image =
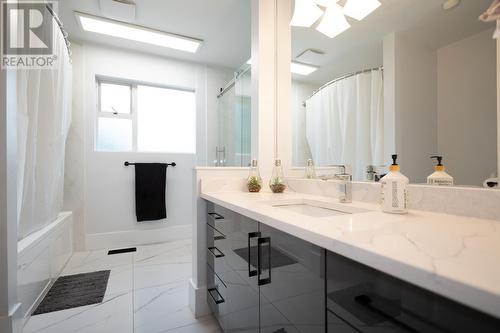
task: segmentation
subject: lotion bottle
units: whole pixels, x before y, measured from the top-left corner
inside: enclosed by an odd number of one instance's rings
[[[387,213],[400,214],[404,214],[408,213],[408,201],[407,188],[410,180],[400,172],[400,167],[397,163],[397,155],[392,155],[393,163],[390,167],[390,171],[380,181],[382,185],[382,210]]]
[[[435,172],[428,176],[427,180],[427,184],[431,185],[446,186],[453,186],[454,182],[453,177],[449,175],[449,174],[445,172],[445,167],[442,163],[443,156],[431,156],[431,158],[436,158],[437,160],[437,164],[435,167]]]

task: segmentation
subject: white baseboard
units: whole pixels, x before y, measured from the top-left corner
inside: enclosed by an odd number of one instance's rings
[[[21,303],[16,303],[10,310],[8,316],[0,316],[0,332],[5,333],[22,333],[23,324]]]
[[[192,238],[192,229],[191,225],[180,225],[157,229],[133,230],[105,233],[86,234],[85,249],[87,250],[107,249],[121,247],[133,246],[157,243],[179,240]]]
[[[189,302],[190,308],[196,318],[208,315],[212,312],[207,302],[207,292],[206,288],[198,288],[194,283],[192,279],[190,279],[189,284]]]

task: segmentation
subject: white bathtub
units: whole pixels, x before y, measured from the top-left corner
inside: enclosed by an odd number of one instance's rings
[[[41,299],[45,295],[55,278],[59,276],[64,266],[71,255],[73,250],[72,221],[72,212],[62,212],[55,221],[38,231],[17,242],[18,244],[18,294],[22,307],[22,312],[25,317],[31,314],[33,308]]]

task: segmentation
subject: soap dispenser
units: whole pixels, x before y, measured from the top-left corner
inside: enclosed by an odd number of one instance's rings
[[[398,214],[403,214],[408,213],[408,201],[407,188],[410,180],[400,172],[400,167],[397,163],[397,155],[392,155],[393,163],[390,167],[390,172],[381,179],[382,189],[382,208],[384,212]]]
[[[431,185],[446,186],[453,186],[454,182],[453,177],[449,175],[449,174],[445,172],[445,167],[442,163],[442,161],[443,157],[441,156],[435,155],[437,156],[431,156],[431,158],[433,158],[437,159],[437,164],[435,167],[435,172],[428,176],[427,180],[427,184]]]
[[[307,179],[314,179],[316,178],[316,174],[314,164],[312,159],[308,159],[306,162],[305,177]]]

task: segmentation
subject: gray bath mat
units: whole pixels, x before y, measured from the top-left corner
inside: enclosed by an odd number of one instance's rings
[[[271,268],[276,268],[284,266],[291,265],[298,262],[296,260],[284,254],[275,248],[271,247],[271,257],[270,255],[271,263]],[[257,267],[257,246],[251,246],[250,249],[250,264],[255,267]],[[235,253],[247,262],[248,262],[248,248],[247,247],[234,250]],[[267,248],[262,250],[262,267],[266,268],[269,267],[268,262],[268,257]]]
[[[59,277],[32,315],[36,315],[56,311],[93,304],[101,303],[104,297],[110,273],[110,270],[93,272]]]

